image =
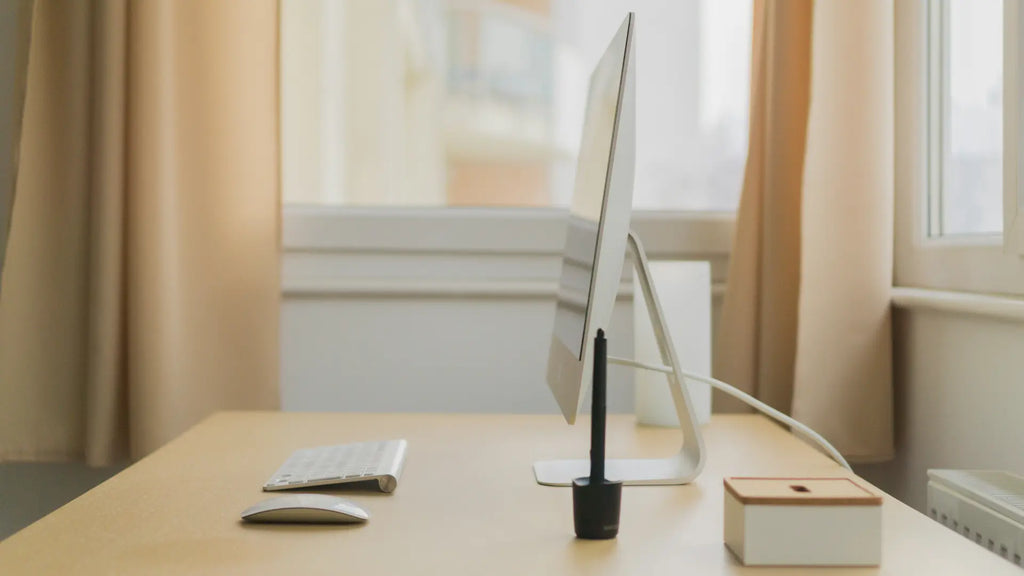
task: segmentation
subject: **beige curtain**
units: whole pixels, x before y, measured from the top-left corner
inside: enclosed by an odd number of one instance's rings
[[[15,182],[24,103],[30,33],[34,0],[6,0],[0,3],[0,279],[2,279]]]
[[[893,9],[891,0],[756,0],[751,95],[750,146],[727,289],[719,326],[714,371],[719,378],[735,384],[818,430],[853,461],[885,460],[892,457],[891,335],[889,305],[892,262],[893,161]],[[734,402],[716,397],[716,406],[725,410],[738,409]]]
[[[277,89],[277,0],[37,0],[31,42],[21,161],[0,309],[0,459],[61,459],[85,456],[92,464],[145,455],[215,410],[233,408],[275,408],[277,404],[279,194]]]

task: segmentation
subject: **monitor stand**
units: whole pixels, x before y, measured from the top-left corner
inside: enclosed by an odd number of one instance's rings
[[[690,401],[689,394],[678,371],[679,364],[653,284],[647,259],[641,243],[632,231],[628,235],[627,245],[634,264],[653,328],[663,365],[653,365],[626,359],[608,358],[611,363],[658,371],[666,374],[674,402],[682,436],[682,446],[677,454],[661,458],[635,459],[607,459],[605,474],[607,479],[621,481],[626,485],[675,485],[688,483],[696,478],[703,468],[705,452],[703,439]],[[589,459],[539,461],[534,464],[535,477],[539,484],[551,486],[570,486],[574,478],[586,476],[589,472]]]

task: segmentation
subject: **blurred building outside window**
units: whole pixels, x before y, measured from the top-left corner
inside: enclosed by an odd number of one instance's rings
[[[734,211],[738,201],[746,155],[752,0],[287,0],[282,5],[282,124],[283,194],[285,203],[362,206],[567,206],[571,192],[589,73],[628,11],[637,12],[637,163],[633,206],[640,209]]]

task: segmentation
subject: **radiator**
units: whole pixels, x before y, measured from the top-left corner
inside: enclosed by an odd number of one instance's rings
[[[1019,566],[1024,565],[1024,477],[1004,471],[982,470],[950,470],[934,469],[928,470],[927,503],[928,513],[932,518],[958,533]]]

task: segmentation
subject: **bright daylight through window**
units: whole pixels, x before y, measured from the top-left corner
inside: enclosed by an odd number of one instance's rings
[[[461,205],[566,205],[570,195],[586,94],[587,74],[627,11],[635,10],[642,40],[638,45],[636,209],[734,210],[738,203],[746,153],[753,0],[286,0],[282,4],[282,117],[284,201],[293,203],[426,206]]]
[[[1003,0],[945,0],[930,3],[932,34],[931,98],[932,114],[932,160],[929,226],[929,236],[1001,233],[1003,221],[1002,161],[1003,155]]]

